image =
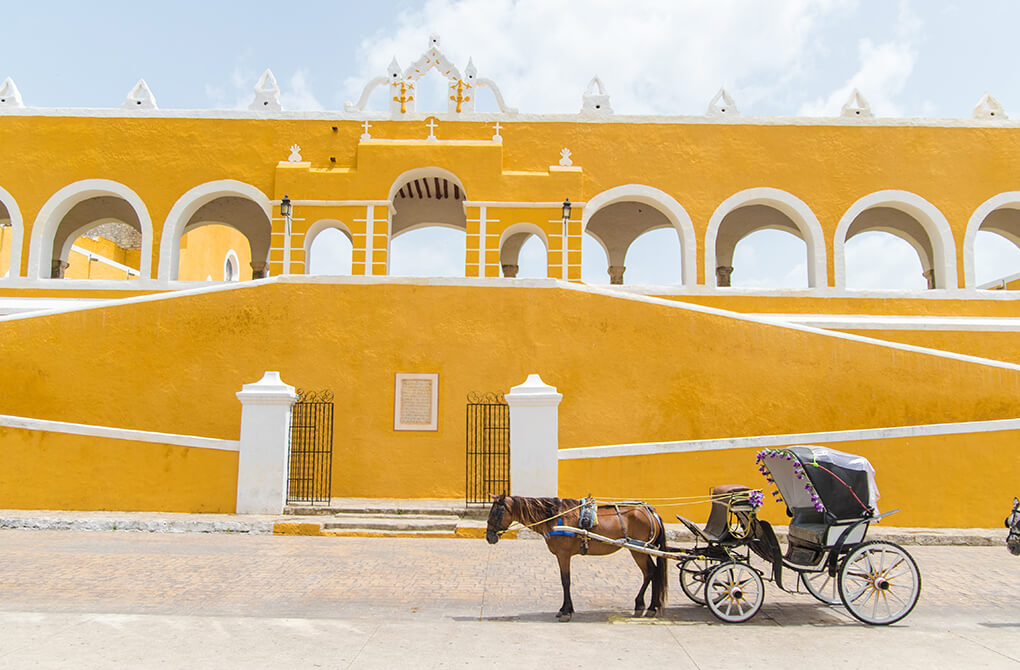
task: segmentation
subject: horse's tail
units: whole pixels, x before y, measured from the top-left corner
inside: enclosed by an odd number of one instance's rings
[[[668,560],[660,555],[656,560],[652,582],[651,607],[661,617],[664,613],[668,595]],[[655,539],[655,547],[662,552],[667,549],[667,543],[665,526],[660,516],[654,512],[654,516],[658,523],[658,533]]]

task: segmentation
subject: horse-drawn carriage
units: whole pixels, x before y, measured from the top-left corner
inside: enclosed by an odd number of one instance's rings
[[[598,506],[597,512],[585,515],[586,501],[546,499],[542,506],[515,504],[520,498],[497,497],[490,512],[488,540],[494,543],[512,518],[544,534],[550,550],[559,557],[565,599],[558,618],[568,620],[573,611],[569,593],[569,556],[590,551],[589,543],[603,554],[625,548],[631,551],[646,578],[635,602],[635,611],[642,609],[645,589],[652,583],[652,602],[648,613],[661,613],[666,597],[665,565],[670,559],[678,563],[681,589],[694,602],[708,607],[715,617],[727,622],[746,622],[763,606],[766,578],[784,590],[784,570],[795,574],[808,592],[825,604],[843,604],[854,617],[868,624],[892,624],[909,614],[919,598],[922,578],[914,560],[904,548],[888,541],[865,541],[869,524],[898,510],[879,515],[873,469],[867,459],[822,447],[801,446],[760,451],[757,457],[760,472],[777,490],[772,493],[785,503],[790,519],[785,552],[769,522],[756,518],[764,493],[742,486],[722,486],[712,489],[710,516],[703,528],[677,515],[695,537],[694,548],[676,548],[665,545],[665,528],[657,514],[646,503],[619,503]],[[625,517],[621,507],[638,511]]]

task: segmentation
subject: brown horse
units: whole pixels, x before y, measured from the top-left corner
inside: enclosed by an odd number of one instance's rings
[[[561,526],[579,527],[581,501],[573,499],[512,497],[501,494],[493,500],[488,519],[486,540],[493,545],[515,520],[544,536],[548,550],[558,558],[563,592],[563,603],[557,615],[559,621],[570,621],[574,612],[570,591],[570,561],[572,556],[582,554],[601,556],[616,552],[621,547],[593,540],[585,540],[568,531],[556,530]],[[629,540],[637,544],[661,550],[665,549],[666,536],[663,522],[654,509],[644,503],[622,503],[597,506],[597,523],[591,531],[608,538]],[[630,549],[633,558],[643,573],[643,581],[634,603],[635,615],[655,616],[662,613],[666,603],[668,580],[666,558],[653,559],[650,555]],[[644,596],[648,585],[652,585],[651,602],[646,613],[644,605]]]

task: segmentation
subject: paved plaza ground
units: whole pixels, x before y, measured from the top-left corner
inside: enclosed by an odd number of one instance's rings
[[[634,619],[629,610],[640,578],[633,561],[625,552],[605,558],[576,558],[573,569],[575,620],[564,625],[553,620],[561,597],[556,563],[541,541],[504,541],[492,547],[480,540],[289,537],[244,535],[0,530],[0,668],[387,668],[516,667],[587,668],[662,666],[673,669],[813,666],[844,668],[1020,668],[1020,560],[1001,547],[909,547],[924,576],[922,596],[912,615],[892,627],[865,627],[838,607],[825,607],[806,594],[786,594],[770,585],[762,611],[747,624],[723,624],[684,598],[672,568],[670,605],[663,619]]]

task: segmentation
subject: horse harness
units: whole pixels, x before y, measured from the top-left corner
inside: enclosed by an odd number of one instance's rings
[[[643,548],[654,547],[656,536],[655,520],[662,524],[661,517],[645,502],[630,502],[598,504],[594,498],[590,496],[583,499],[579,507],[579,514],[578,527],[585,530],[590,530],[598,525],[598,509],[612,507],[618,519],[623,539],[627,544]],[[628,536],[620,507],[631,508],[638,507],[648,515],[650,534],[648,540],[639,540]],[[562,513],[557,519],[556,526],[548,532],[547,536],[558,536],[575,537],[576,533],[565,529],[559,530],[563,525]],[[581,535],[581,555],[588,554],[590,538],[586,535]]]

